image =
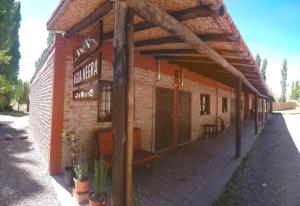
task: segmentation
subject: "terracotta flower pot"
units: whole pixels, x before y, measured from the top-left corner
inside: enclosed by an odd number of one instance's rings
[[[82,181],[80,181],[75,178],[73,178],[74,180],[74,184],[75,182],[74,187],[75,191],[79,193],[85,193],[89,191],[89,181],[90,180],[86,179]]]
[[[93,199],[92,196],[96,194],[92,192],[92,193],[89,194],[89,206],[107,206],[106,195],[101,198],[101,200],[97,200],[99,201]]]

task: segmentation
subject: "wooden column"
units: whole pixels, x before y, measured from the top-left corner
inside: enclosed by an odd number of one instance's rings
[[[219,107],[218,98],[218,92],[219,94],[218,88],[218,84],[216,81],[216,115],[215,119],[216,131],[217,135],[218,133],[218,114],[219,116],[218,111],[218,105]]]
[[[258,134],[258,98],[256,93],[255,96],[255,134]]]
[[[235,123],[236,133],[236,158],[240,158],[241,156],[241,97],[242,83],[241,79],[239,79],[237,80],[236,91],[236,119]]]
[[[179,121],[179,79],[180,71],[176,70],[174,76],[174,89],[173,102],[174,100],[173,107],[173,137],[172,146],[175,147],[178,143],[178,139],[179,139],[178,135]]]
[[[264,100],[262,97],[261,102],[261,106],[262,104],[261,111],[261,124],[264,125]]]
[[[271,100],[270,102],[270,113],[274,112],[273,111],[273,104]]]
[[[113,85],[113,118],[112,122],[113,126],[113,150],[112,173],[112,202],[114,206],[131,205],[132,199],[131,189],[132,181],[132,154],[133,132],[134,94],[133,59],[133,31],[132,33],[133,15],[127,8],[126,2],[121,0],[115,0],[115,25],[114,30],[115,30],[113,42],[113,78],[114,82]]]
[[[266,104],[265,115],[265,119],[267,123],[268,117],[268,100],[266,98],[265,102]]]
[[[134,26],[134,13],[132,9],[128,8],[127,21],[127,28],[126,32],[127,42],[127,59],[128,73],[127,80],[128,78],[127,92],[127,129],[126,160],[126,199],[125,197],[126,206],[130,206],[133,205],[132,190],[132,183],[133,179],[132,175],[133,147],[133,142],[134,120],[134,43],[133,39],[134,29],[133,24]]]

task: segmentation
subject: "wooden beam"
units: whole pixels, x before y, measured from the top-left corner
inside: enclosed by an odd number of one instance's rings
[[[173,56],[163,55],[162,55],[155,56],[155,59],[160,60],[166,60],[171,61],[169,60],[176,61],[193,61],[200,62],[215,63],[212,60],[206,57],[196,56]],[[241,59],[235,59],[227,58],[228,61],[232,63],[243,64],[252,64],[249,61]]]
[[[141,47],[153,45],[167,44],[170,43],[181,43],[185,42],[181,39],[173,36],[169,37],[166,37],[154,39],[148,39],[135,42],[135,47]],[[235,35],[231,34],[203,34],[197,36],[206,42],[237,42],[239,39],[239,37]]]
[[[225,12],[225,9],[223,5],[219,5],[217,8],[213,8],[209,6],[198,6],[194,8],[190,8],[179,11],[171,12],[170,15],[177,19],[179,21],[183,21],[200,17],[214,17],[223,16]],[[143,21],[134,25],[134,32],[136,32],[156,27],[156,25],[152,23],[147,21]],[[105,34],[104,35],[104,41],[113,37],[113,32],[109,32]]]
[[[120,0],[116,0],[114,9],[115,17],[115,33],[113,41],[113,100],[113,117],[112,121],[113,135],[112,180],[112,204],[116,206],[121,206],[125,205],[125,171],[124,165],[125,161],[125,150],[127,138],[127,126],[126,128],[127,120],[127,74],[127,63],[126,30],[127,9],[125,1]]]
[[[108,1],[105,1],[103,4],[93,11],[90,15],[86,17],[81,21],[73,26],[68,30],[65,32],[64,37],[67,38],[68,38],[74,34],[78,33],[79,32],[91,24],[95,22],[100,18],[104,16],[110,11],[112,10],[112,2]]]
[[[126,32],[126,47],[127,57],[126,55],[127,61],[127,73],[128,71],[127,78],[127,133],[126,156],[126,191],[125,206],[133,206],[133,197],[132,192],[133,188],[132,185],[133,179],[132,168],[133,162],[132,164],[133,158],[133,143],[134,121],[134,43],[133,38],[134,32],[133,28],[134,22],[134,14],[132,9],[128,8],[128,12],[126,20],[127,25]]]
[[[258,134],[258,97],[256,93],[255,96],[255,134]]]
[[[237,79],[236,88],[236,119],[235,123],[236,135],[236,158],[240,158],[241,156],[241,97],[242,85],[242,81],[239,79]]]
[[[188,54],[197,54],[201,55],[197,50],[193,49],[160,49],[156,50],[143,50],[139,52],[143,55],[152,55],[154,56],[159,55],[163,55]],[[220,50],[216,49],[215,51],[220,54],[225,56],[240,57],[246,59],[247,59],[248,53],[246,52],[235,51],[229,50]]]
[[[174,64],[176,64],[182,67],[189,68],[189,67],[193,67],[201,69],[212,69],[210,68],[221,70],[226,70],[217,64],[213,62],[201,62],[177,61],[169,61],[169,63]],[[238,69],[240,71],[245,75],[249,75],[258,76],[257,72],[249,70],[249,68],[240,66]]]
[[[153,4],[148,1],[144,0],[126,0],[129,7],[133,8],[136,13],[140,16],[144,18],[148,21],[162,28],[171,34],[177,37],[183,41],[193,49],[197,50],[200,54],[201,52],[231,73],[237,78],[241,79],[244,84],[254,92],[259,94],[261,97],[267,97],[262,94],[248,81],[244,75],[219,54],[206,44],[192,31],[173,17],[168,14]]]

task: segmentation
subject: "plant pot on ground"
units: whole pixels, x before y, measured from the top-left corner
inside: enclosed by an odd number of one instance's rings
[[[89,187],[88,170],[88,165],[86,157],[84,153],[84,149],[82,149],[78,155],[78,157],[75,162],[74,167],[74,188],[76,192],[81,193],[85,193],[89,191]]]
[[[74,182],[73,179],[74,175],[74,171],[72,166],[67,166],[69,167],[65,167],[64,176],[64,183],[66,186],[70,186],[70,187],[74,186]]]
[[[76,135],[74,130],[70,130],[72,131],[63,131],[62,135],[63,143],[69,148],[71,155],[71,161],[72,159],[71,165],[73,166],[69,166],[65,167],[64,178],[64,184],[67,186],[74,186],[74,180],[73,182],[74,173],[74,169],[73,169],[75,162],[75,155],[79,153],[80,151],[80,146],[79,148],[80,140]]]
[[[108,173],[108,168],[104,160],[103,159],[97,160],[96,158],[95,163],[94,173],[93,184],[94,192],[90,193],[89,198],[89,205],[92,206],[106,206],[107,204],[107,195],[104,191],[104,186],[106,181],[107,171]]]

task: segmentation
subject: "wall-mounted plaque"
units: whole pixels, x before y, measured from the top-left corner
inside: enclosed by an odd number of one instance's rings
[[[84,64],[79,66],[73,73],[73,87],[79,86],[95,80],[99,79],[101,68],[100,70],[101,64],[101,54],[97,54],[97,55],[88,59]]]
[[[73,100],[75,101],[92,100],[97,100],[99,95],[99,90],[98,81],[96,84],[87,86],[87,87],[74,90],[73,93]]]
[[[97,26],[95,26],[93,31],[90,32],[84,40],[80,43],[78,45],[74,51],[73,54],[73,64],[74,68],[84,61],[87,58],[101,46],[101,38],[102,34],[103,22],[104,21],[100,20],[97,22]]]

